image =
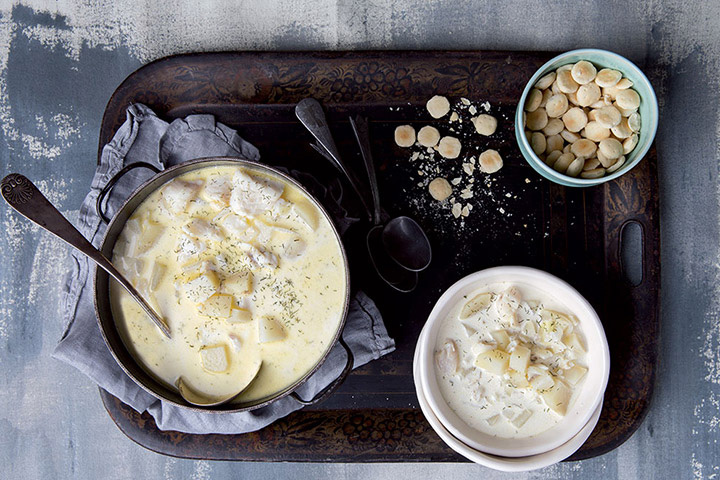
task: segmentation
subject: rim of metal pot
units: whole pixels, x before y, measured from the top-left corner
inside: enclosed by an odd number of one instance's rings
[[[180,175],[200,168],[223,165],[234,166],[243,166],[269,172],[280,177],[304,193],[315,205],[329,223],[340,249],[344,265],[346,289],[342,314],[337,329],[324,353],[313,367],[302,377],[282,391],[250,405],[234,407],[235,404],[231,403],[215,407],[201,407],[169,399],[155,391],[134,375],[126,366],[111,346],[101,320],[101,315],[98,303],[98,268],[94,266],[93,299],[97,322],[104,341],[116,362],[121,368],[137,385],[157,399],[182,408],[203,413],[237,413],[261,408],[289,395],[304,384],[324,363],[341,336],[346,324],[350,298],[350,276],[348,259],[342,240],[332,219],[320,201],[295,179],[273,167],[254,161],[230,157],[204,157],[172,166],[151,177],[134,190],[116,211],[108,224],[99,249],[104,252],[108,236],[121,213],[125,210],[132,199],[142,192],[152,183],[163,177],[168,178],[144,197],[142,201],[168,181]],[[117,333],[124,348],[140,369],[144,371],[150,378],[154,378],[129,350],[116,326]],[[112,309],[108,313],[112,318]],[[155,383],[162,384],[156,378]],[[115,320],[111,318],[113,326]],[[179,169],[183,172],[176,173]],[[107,292],[109,298],[109,286]]]

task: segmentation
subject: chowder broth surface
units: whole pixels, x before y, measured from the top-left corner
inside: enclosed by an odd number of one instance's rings
[[[129,218],[114,247],[113,261],[164,317],[170,327],[172,339],[165,338],[118,283],[111,281],[110,292],[113,315],[126,347],[145,369],[161,382],[173,387],[179,375],[195,391],[208,396],[223,396],[237,391],[244,373],[259,361],[263,362],[257,377],[235,401],[246,402],[262,400],[284,390],[306,375],[328,350],[343,318],[346,294],[345,259],[332,226],[307,195],[278,176],[242,166],[217,166],[200,168],[176,177],[149,195]]]
[[[542,433],[560,422],[580,392],[588,369],[584,338],[576,318],[558,298],[529,284],[501,282],[480,287],[456,304],[441,324],[435,347],[435,373],[441,393],[449,407],[469,426],[489,435],[505,438],[526,438]]]

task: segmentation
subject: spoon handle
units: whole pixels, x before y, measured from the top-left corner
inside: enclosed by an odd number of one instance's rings
[[[332,156],[338,167],[345,172],[345,167],[340,160],[340,156],[328,126],[324,112],[320,103],[315,98],[305,98],[299,102],[295,108],[295,112],[297,117],[301,122],[327,151]]]
[[[322,155],[331,161],[345,176],[360,199],[369,216],[371,216],[371,212],[358,181],[352,172],[342,161],[328,126],[327,120],[320,104],[315,98],[305,98],[298,103],[295,108],[295,114],[300,121],[315,138],[326,153]]]
[[[163,333],[169,338],[170,334],[169,328],[163,320],[142,297],[132,285],[114,266],[110,261],[87,240],[47,199],[28,178],[22,175],[14,173],[5,177],[0,184],[1,193],[8,204],[22,215],[59,238],[85,255],[97,264],[120,283],[141,306]]]
[[[373,205],[373,213],[374,211],[373,221],[375,225],[381,224],[381,211],[377,178],[374,166],[370,145],[368,123],[366,118],[358,115],[354,120],[351,116],[349,120],[360,148],[361,153],[368,175]]]

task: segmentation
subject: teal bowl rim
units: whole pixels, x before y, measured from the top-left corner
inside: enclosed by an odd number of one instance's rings
[[[520,148],[522,155],[532,168],[545,178],[561,185],[577,187],[587,187],[601,184],[619,177],[634,168],[646,155],[653,143],[657,131],[659,115],[659,109],[656,95],[651,83],[641,69],[628,59],[616,53],[600,49],[576,49],[558,55],[548,61],[537,70],[527,83],[517,105],[515,117],[515,134],[517,142],[525,149]],[[583,55],[588,53],[599,54],[614,58],[623,64],[639,78],[649,93],[649,99],[646,94],[641,96],[642,101],[648,102],[652,113],[654,113],[655,121],[647,127],[647,132],[640,132],[650,140],[644,143],[631,162],[609,175],[596,179],[586,179],[571,177],[557,172],[542,161],[533,151],[524,133],[524,128],[522,117],[527,96],[539,78],[549,72],[553,64],[566,57],[573,55]],[[559,67],[554,65],[553,69]]]

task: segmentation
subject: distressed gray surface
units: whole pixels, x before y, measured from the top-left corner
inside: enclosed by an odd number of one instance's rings
[[[495,0],[468,2],[367,1],[227,2],[217,3],[136,0],[96,1],[24,1],[22,5],[0,0],[0,175],[19,170],[33,178],[66,215],[74,218],[92,174],[102,111],[115,87],[141,64],[169,54],[192,51],[258,49],[344,49],[363,48],[564,50],[592,46],[614,50],[645,66],[660,98],[662,119],[657,140],[660,162],[663,258],[662,363],[652,409],[639,431],[624,446],[600,458],[553,467],[529,474],[505,475],[472,465],[350,465],[254,464],[184,461],[157,455],[132,444],[114,425],[101,406],[95,387],[77,372],[49,356],[64,327],[57,316],[60,280],[69,267],[67,249],[0,206],[0,220],[5,233],[0,240],[0,453],[1,478],[254,478],[281,478],[291,474],[307,478],[628,478],[715,478],[720,472],[720,255],[718,162],[720,155],[720,119],[718,113],[720,53],[720,1],[638,1],[629,5],[581,0],[549,2]]]

